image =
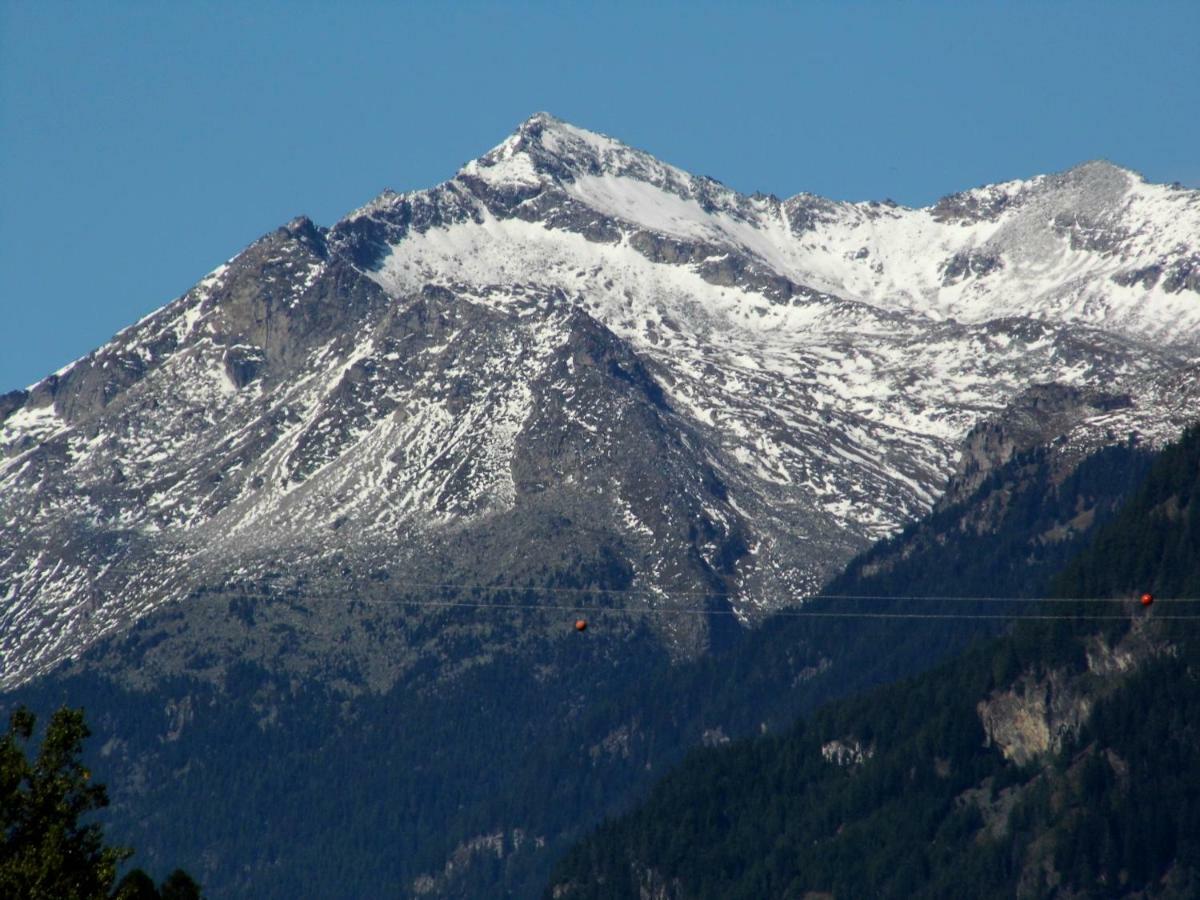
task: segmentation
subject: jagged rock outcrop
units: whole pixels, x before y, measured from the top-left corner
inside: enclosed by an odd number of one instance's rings
[[[874,748],[853,738],[830,740],[821,746],[821,755],[826,761],[842,767],[860,765],[874,755]]]
[[[965,438],[955,471],[937,505],[942,509],[964,500],[982,484],[988,475],[1018,455],[1046,445],[1058,444],[1070,449],[1070,456],[1062,461],[1064,470],[1092,449],[1128,436],[1120,435],[1111,429],[1097,434],[1093,424],[1107,417],[1116,419],[1134,403],[1130,396],[1107,392],[1099,388],[1080,388],[1060,383],[1034,384],[1012,400],[1006,408],[976,425]]]
[[[1145,627],[1131,630],[1117,645],[1109,646],[1099,634],[1087,642],[1087,671],[1052,670],[1039,676],[1027,672],[1012,686],[980,701],[977,708],[988,742],[999,747],[1005,758],[1019,765],[1056,752],[1075,735],[1087,720],[1097,700],[1113,690],[1119,680],[1155,654],[1168,651],[1168,646],[1149,638]]]
[[[999,746],[1005,758],[1022,766],[1041,755],[1059,750],[1064,741],[1077,732],[1091,711],[1091,698],[1079,690],[1075,681],[1059,673],[1050,673],[1042,678],[1024,677],[1016,686],[979,703],[979,715],[989,741]]]

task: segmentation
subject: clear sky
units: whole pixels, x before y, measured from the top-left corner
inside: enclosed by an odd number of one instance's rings
[[[0,0],[0,392],[28,384],[103,343],[115,332],[185,291],[207,271],[297,213],[327,225],[387,187],[402,190],[431,186],[497,143],[534,111],[545,110],[743,190],[925,204],[952,190],[1065,168],[1101,156],[1160,180],[1200,186],[1200,2],[816,2],[799,4],[683,3],[414,4],[353,2],[94,3]]]

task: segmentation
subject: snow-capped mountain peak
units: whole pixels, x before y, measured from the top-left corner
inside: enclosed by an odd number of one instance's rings
[[[607,585],[638,592],[632,602],[671,607],[701,594],[750,617],[800,599],[858,549],[930,509],[957,465],[965,437],[982,421],[1011,407],[1045,402],[1035,385],[1058,384],[1054,428],[1068,453],[1138,434],[1155,442],[1191,419],[1200,342],[1200,192],[1154,185],[1108,162],[952,194],[928,208],[742,194],[542,112],[441,186],[378,196],[326,230],[301,217],[256,242],[177,300],[37,386],[0,397],[0,598],[0,684],[26,678],[159,607],[287,570],[291,588],[379,595],[388,583]],[[707,624],[695,616],[661,622],[665,642],[680,653],[704,646]]]
[[[800,285],[877,305],[967,321],[984,321],[998,316],[1031,314],[1050,319],[1075,317],[1098,300],[1081,285],[1065,285],[1053,273],[1069,267],[1121,285],[1131,281],[1163,280],[1151,306],[1111,291],[1104,317],[1139,337],[1170,341],[1200,325],[1194,304],[1169,297],[1200,277],[1190,238],[1200,229],[1200,203],[1195,192],[1148,184],[1134,172],[1100,159],[1087,162],[1061,173],[987,186],[953,194],[922,210],[878,202],[846,203],[800,194],[783,202],[772,196],[744,196],[708,178],[694,176],[616,141],[539,112],[491,152],[464,167],[455,181],[502,216],[530,214],[546,222],[545,207],[580,207],[633,228],[703,245],[710,257],[730,249]],[[508,196],[509,206],[499,211],[489,198]]]
[[[607,175],[640,179],[660,186],[666,184],[679,188],[692,180],[692,176],[605,135],[575,126],[542,111],[524,121],[513,134],[492,150],[463,167],[459,174],[468,177],[478,177],[490,183],[527,183],[531,181],[564,184],[583,177]]]

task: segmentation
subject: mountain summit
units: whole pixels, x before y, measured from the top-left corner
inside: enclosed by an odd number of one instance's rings
[[[735,611],[743,621],[801,600],[859,549],[931,509],[953,474],[978,473],[1018,451],[1020,442],[983,426],[1023,415],[1070,455],[1135,435],[1152,444],[1174,434],[1194,409],[1200,325],[1200,192],[1155,185],[1107,162],[954,194],[925,209],[799,197],[746,196],[542,112],[443,185],[405,194],[386,192],[327,229],[300,217],[254,243],[179,298],[32,388],[0,396],[0,685],[16,684],[163,609],[178,619],[146,653],[147,671],[221,671],[221,660],[248,655],[378,690],[421,661],[448,659],[443,637],[415,637],[410,622],[433,613],[391,602],[508,591],[607,590],[638,609]],[[720,639],[719,616],[648,617],[664,646],[677,655],[695,654]],[[233,596],[253,599],[255,628],[213,612]],[[378,605],[349,625],[333,598]]]

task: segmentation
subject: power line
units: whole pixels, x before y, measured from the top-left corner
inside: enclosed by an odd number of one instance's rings
[[[615,588],[524,585],[499,583],[487,584],[469,584],[446,582],[403,581],[403,588],[453,591],[462,593],[477,592],[522,592],[552,594],[581,594],[588,595],[693,597],[727,599],[729,595],[716,591],[663,590],[651,587],[635,588]],[[848,600],[863,601],[1008,603],[1129,603],[1138,601],[1136,597],[1023,597],[943,595],[831,594],[803,594],[799,596],[803,602]],[[1153,603],[1200,603],[1200,598],[1156,598]],[[139,575],[146,574],[142,571],[109,566],[101,575],[124,572]],[[224,585],[205,588],[213,592],[246,593],[233,586]],[[277,597],[280,595],[263,591],[245,594],[249,596]]]
[[[744,614],[740,610],[689,606],[673,607],[600,606],[581,604],[570,604],[503,602],[363,597],[350,597],[338,595],[253,593],[229,591],[194,595],[188,599],[199,601],[233,601],[239,599],[256,599],[294,603],[309,602],[404,607],[452,608],[541,612],[564,612],[599,615],[639,615],[662,616],[682,615],[711,616],[717,615],[738,616]],[[768,617],[806,618],[915,619],[952,620],[972,619],[1013,621],[1018,620],[1128,620],[1130,615],[1087,614],[1019,613],[1009,614],[989,613],[852,610],[808,610],[792,607],[771,611],[764,611]],[[1200,620],[1198,615],[1154,615],[1155,620]]]
[[[391,597],[386,598],[278,591],[242,590],[234,586],[204,587],[189,592],[182,602],[247,599],[281,602],[299,602],[381,605],[387,606],[585,613],[599,615],[692,615],[709,616],[724,615],[744,617],[748,611],[769,617],[837,619],[960,620],[970,619],[1016,621],[1025,620],[1128,620],[1130,615],[1045,613],[928,612],[905,610],[816,610],[793,606],[775,610],[718,608],[691,606],[601,606],[580,603],[574,604]],[[728,601],[728,595],[715,592],[683,591],[666,592],[650,588],[593,588],[504,584],[473,584],[405,581],[402,588],[467,593],[527,593],[552,595],[635,597],[662,599],[685,597]],[[838,601],[910,603],[1053,604],[1137,604],[1136,598],[1034,597],[976,597],[960,595],[807,594],[800,597],[802,603]],[[1200,614],[1152,616],[1156,620],[1200,620]],[[1161,598],[1154,603],[1198,603],[1200,598]],[[101,575],[135,571],[111,566]]]

